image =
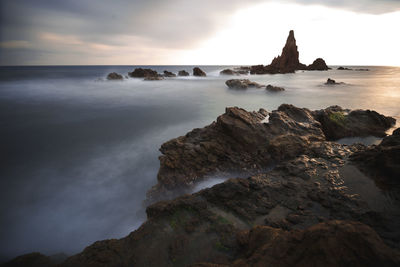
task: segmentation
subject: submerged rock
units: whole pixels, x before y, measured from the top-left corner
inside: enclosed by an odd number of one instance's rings
[[[198,76],[205,77],[206,75],[206,73],[204,71],[197,67],[196,67],[194,68],[193,69],[193,76]]]
[[[157,77],[160,76],[157,72],[157,71],[150,69],[136,68],[133,72],[129,72],[128,74],[130,77],[137,78],[153,77]]]
[[[351,68],[343,67],[341,66],[336,69],[338,70],[353,70]]]
[[[176,74],[173,73],[165,70],[163,76],[166,77],[176,77]]]
[[[232,80],[228,80],[224,83],[230,88],[239,89],[246,89],[250,87],[261,88],[261,87],[265,87],[265,85],[261,85],[255,82],[253,82],[247,79],[230,79]]]
[[[326,64],[324,60],[321,58],[317,58],[313,63],[308,66],[307,65],[307,70],[312,70],[324,71],[330,69]]]
[[[249,73],[250,69],[250,67],[237,67],[239,68],[229,69],[225,69],[221,71],[220,70],[220,75],[245,75]]]
[[[146,76],[144,79],[144,81],[151,81],[164,80],[164,77],[160,76]]]
[[[276,92],[283,91],[286,90],[282,87],[275,86],[269,85],[267,85],[266,88],[267,91]]]
[[[123,80],[123,76],[115,72],[111,72],[113,73],[109,73],[107,76],[107,80]]]
[[[336,83],[336,81],[332,79],[328,78],[326,83],[324,84],[329,85],[335,85],[340,83]]]

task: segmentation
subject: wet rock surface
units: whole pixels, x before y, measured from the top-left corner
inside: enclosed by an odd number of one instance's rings
[[[358,110],[350,111],[337,106],[333,106],[323,110],[311,111],[305,108],[299,108],[292,105],[283,104],[278,109],[271,112],[261,109],[257,112],[249,112],[239,108],[227,108],[225,114],[219,116],[215,122],[201,129],[195,129],[184,136],[168,141],[161,146],[160,167],[158,174],[158,184],[151,189],[148,194],[149,199],[168,198],[177,194],[171,193],[175,190],[180,191],[190,187],[207,176],[216,174],[243,173],[252,174],[287,159],[293,158],[310,150],[311,144],[318,141],[335,140],[345,137],[374,135],[383,137],[386,130],[394,125],[395,120],[372,111]]]
[[[247,79],[230,79],[232,80],[228,80],[224,83],[230,88],[237,89],[258,88],[265,87],[265,85],[262,85],[255,82],[251,81]]]

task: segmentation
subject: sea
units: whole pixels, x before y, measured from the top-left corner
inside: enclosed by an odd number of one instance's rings
[[[395,118],[400,127],[400,67],[366,66],[344,66],[355,69],[369,69],[369,71],[343,71],[334,66],[328,71],[299,71],[292,74],[258,75],[239,76],[263,84],[270,84],[286,88],[284,92],[272,93],[263,89],[231,90],[224,83],[228,80],[238,76],[220,76],[219,71],[236,66],[199,66],[207,73],[207,77],[179,77],[156,81],[147,81],[131,78],[120,81],[107,81],[107,73],[116,72],[125,75],[137,67],[146,67],[162,72],[166,70],[177,73],[180,69],[192,73],[192,66],[15,66],[0,68],[0,262],[21,254],[37,251],[49,255],[60,253],[70,254],[79,252],[85,247],[98,240],[123,237],[138,228],[145,220],[145,208],[142,203],[149,188],[156,184],[161,144],[173,138],[183,135],[194,128],[200,128],[211,123],[230,106],[238,106],[250,111],[263,108],[271,112],[284,102],[314,110],[336,105],[351,109],[370,109]],[[368,144],[379,143],[379,138],[370,137],[366,138],[349,138],[339,141],[346,144],[361,142]],[[196,190],[224,181],[224,177],[214,177],[209,181],[197,186]],[[345,84],[330,86],[324,84],[329,77]]]

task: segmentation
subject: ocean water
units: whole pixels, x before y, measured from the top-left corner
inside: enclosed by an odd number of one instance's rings
[[[196,128],[209,124],[229,106],[238,106],[250,110],[257,110],[262,107],[270,111],[285,103],[315,109],[336,105],[353,109],[371,109],[396,118],[400,123],[400,67],[347,66],[355,68],[369,68],[371,71],[339,71],[334,69],[326,72],[298,72],[294,74],[274,75],[240,76],[264,84],[269,84],[286,87],[286,91],[279,93],[269,93],[262,89],[229,90],[224,83],[230,76],[219,76],[219,71],[230,66],[201,66],[208,74],[206,78],[186,77],[171,78],[161,81],[143,81],[139,79],[130,79],[122,81],[105,81],[106,74],[113,71],[126,75],[133,70],[133,66],[50,66],[46,67],[0,67],[0,156],[0,260],[5,260],[20,254],[37,251],[47,254],[63,252],[68,254],[75,253],[97,240],[122,237],[134,230],[145,220],[145,214],[142,204],[147,190],[156,183],[156,176],[159,166],[159,148],[162,143]],[[192,66],[148,66],[160,72],[164,70],[176,72],[182,69],[191,72]],[[335,86],[324,86],[328,77],[347,84]],[[345,139],[342,143],[350,143],[355,141],[380,142],[375,138],[362,139]],[[223,180],[219,177],[214,177],[199,187],[212,185]]]

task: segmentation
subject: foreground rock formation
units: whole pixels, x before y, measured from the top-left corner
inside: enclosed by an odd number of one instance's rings
[[[307,66],[299,62],[299,54],[296,43],[293,30],[291,30],[287,39],[285,46],[283,47],[281,55],[273,59],[270,65],[265,66],[261,65],[255,65],[250,68],[250,74],[267,74],[288,73],[292,73],[298,70],[329,70],[324,60],[321,58],[316,59],[311,65]]]
[[[236,177],[243,173],[246,178],[232,178],[222,183],[190,195],[184,195],[172,200],[161,201],[151,205],[146,210],[148,219],[141,227],[124,238],[99,241],[63,262],[61,266],[280,266],[400,266],[400,207],[399,182],[400,128],[384,138],[379,146],[343,145],[331,141],[345,136],[384,135],[386,130],[394,125],[394,119],[368,110],[347,110],[336,106],[314,111],[285,104],[271,112],[261,109],[256,112],[248,112],[239,108],[230,108],[213,123],[201,129],[195,129],[184,136],[169,141],[161,146],[160,168],[157,186],[148,194],[151,199],[173,197],[175,192],[190,188],[194,183],[214,174]]]
[[[274,86],[269,84],[269,85],[266,86],[266,90],[272,92],[276,92],[282,91],[286,90],[282,87]]]

